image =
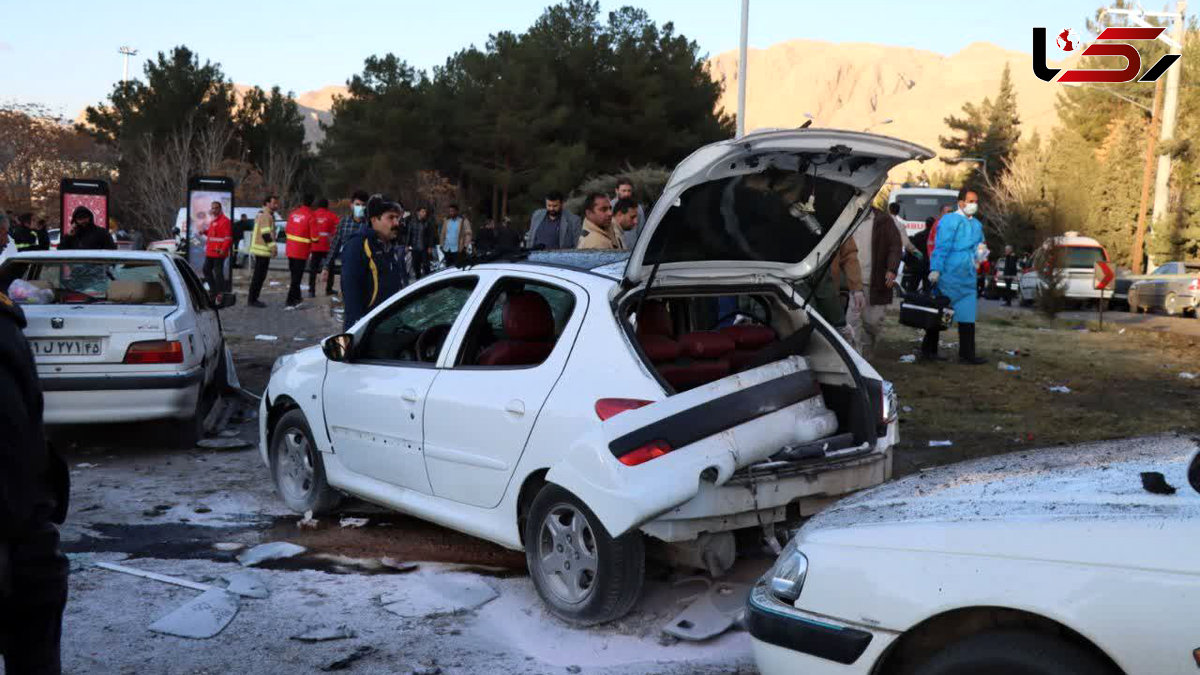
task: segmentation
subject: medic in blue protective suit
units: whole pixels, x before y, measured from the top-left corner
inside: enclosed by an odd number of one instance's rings
[[[959,194],[958,211],[944,215],[938,224],[935,246],[930,261],[929,282],[936,284],[937,292],[949,298],[954,310],[959,332],[959,362],[977,365],[987,362],[976,354],[975,331],[977,297],[976,254],[984,240],[981,224],[974,216],[978,208],[978,197],[975,192],[964,188]],[[936,354],[936,333],[933,338],[933,353]],[[923,350],[930,340],[928,334]]]

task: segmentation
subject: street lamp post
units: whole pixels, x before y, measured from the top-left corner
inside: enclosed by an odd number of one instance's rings
[[[118,49],[119,53],[123,55],[123,74],[122,81],[124,84],[128,79],[129,65],[129,60],[130,56],[135,56],[138,54],[138,50],[127,46],[123,46]]]
[[[745,134],[745,105],[747,68],[748,34],[749,0],[742,0],[741,7],[741,20],[739,50],[738,77],[738,89],[736,129],[736,134],[739,139]]]

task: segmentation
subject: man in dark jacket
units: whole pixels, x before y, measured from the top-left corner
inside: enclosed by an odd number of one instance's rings
[[[11,230],[10,235],[18,251],[22,252],[44,250],[49,250],[50,244],[48,233],[45,229],[44,220],[40,229],[33,227],[33,218],[31,213],[26,213],[19,216],[17,223]]]
[[[874,215],[870,237],[869,251],[859,250],[860,259],[865,255],[868,259],[868,279],[864,279],[867,289],[867,304],[861,310],[862,333],[859,337],[860,352],[865,359],[871,360],[875,346],[881,337],[886,310],[893,300],[893,290],[900,261],[904,251],[899,232],[891,215],[877,210]]]
[[[72,213],[71,221],[74,227],[73,233],[61,236],[59,250],[115,250],[117,247],[111,235],[106,229],[95,224],[92,212],[87,207],[79,206]]]
[[[582,221],[578,215],[563,211],[564,197],[560,191],[550,191],[545,198],[545,208],[535,211],[531,218],[530,227],[526,235],[525,246],[530,249],[575,249],[582,234]]]
[[[1017,283],[1017,279],[1020,269],[1020,258],[1015,252],[1013,246],[1006,245],[1004,251],[1004,255],[998,260],[997,264],[1006,283],[1006,288],[1004,296],[1004,302],[1006,306],[1011,306]]]
[[[412,266],[415,280],[429,274],[433,250],[437,236],[437,229],[427,207],[422,206],[417,209],[416,214],[410,217],[407,226],[406,243],[412,255]]]
[[[368,225],[351,236],[343,248],[341,289],[344,306],[344,329],[348,330],[362,317],[403,287],[403,260],[396,255],[403,209],[399,204],[384,197],[374,196],[368,201],[366,211]]]
[[[65,463],[48,448],[43,429],[43,398],[30,348],[22,332],[25,322],[23,312],[7,296],[0,292],[0,429],[4,429],[0,439],[0,649],[8,674],[60,674],[61,621],[67,597],[68,561],[59,550],[59,533],[56,524],[62,524],[67,509],[68,475]]]

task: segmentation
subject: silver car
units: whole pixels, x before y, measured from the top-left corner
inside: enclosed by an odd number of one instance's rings
[[[1169,316],[1174,316],[1189,312],[1198,317],[1197,309],[1200,304],[1200,262],[1176,262],[1164,263],[1154,270],[1149,277],[1131,284],[1128,294],[1129,310],[1136,313],[1161,308]]]

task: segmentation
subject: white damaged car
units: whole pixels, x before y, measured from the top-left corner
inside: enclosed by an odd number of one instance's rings
[[[747,620],[759,669],[765,675],[800,673],[852,675],[1095,675],[1195,673],[1200,665],[1200,538],[1200,456],[1193,438],[1169,436],[1107,442],[1048,451],[1018,452],[927,471],[847,498],[806,522],[750,596]]]
[[[524,549],[535,586],[553,613],[574,623],[598,623],[626,614],[641,593],[647,537],[674,549],[673,558],[719,574],[733,564],[735,529],[762,528],[770,539],[776,524],[814,512],[837,496],[881,483],[891,474],[891,449],[897,440],[896,401],[891,388],[807,303],[835,250],[867,216],[872,199],[896,163],[933,156],[927,149],[883,136],[824,130],[762,132],[701,148],[677,167],[633,251],[626,253],[544,252],[445,271],[406,287],[339,336],[277,361],[261,406],[261,451],[283,500],[297,512],[330,510],[343,492],[516,549]]]

